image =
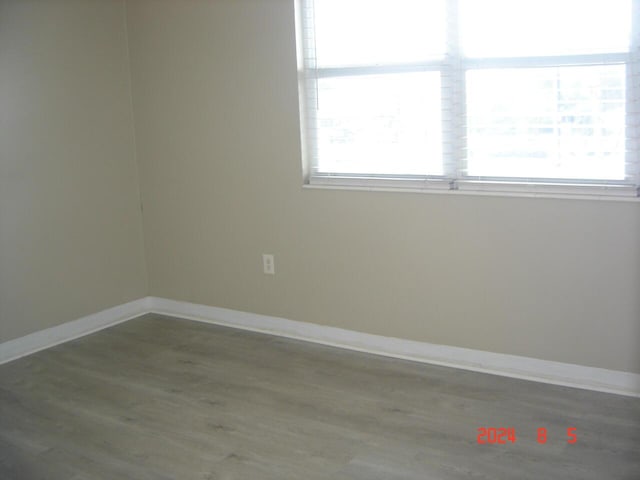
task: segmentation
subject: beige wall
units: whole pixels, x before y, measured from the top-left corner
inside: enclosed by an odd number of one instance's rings
[[[640,373],[640,207],[637,203],[311,190],[301,188],[292,0],[137,0],[126,3],[138,153],[144,204],[144,226],[150,286],[147,290],[130,96],[125,13],[122,2],[106,0],[0,0],[0,342],[148,294],[398,337]],[[261,253],[276,254],[276,276],[262,275]]]
[[[0,342],[5,341],[147,295],[130,93],[130,83],[123,2],[108,0],[0,0]]]
[[[146,246],[152,295],[254,312],[373,333],[640,373],[640,204],[588,201],[309,190],[302,190],[298,133],[293,10],[293,0],[152,1],[129,1],[128,16],[139,162],[141,166]],[[261,253],[276,254],[276,276],[262,275]]]

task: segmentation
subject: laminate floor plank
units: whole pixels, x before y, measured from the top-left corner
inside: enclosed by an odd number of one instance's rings
[[[549,385],[376,356],[277,337],[156,315],[148,315],[0,366],[0,480],[224,479],[277,480],[312,479],[388,480],[515,479],[640,479],[640,399]],[[477,440],[478,427],[514,427],[516,443],[480,445]],[[577,442],[569,445],[566,429],[576,427]],[[538,443],[538,428],[546,428],[546,444]]]

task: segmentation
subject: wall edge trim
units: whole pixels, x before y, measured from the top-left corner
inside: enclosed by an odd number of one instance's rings
[[[270,316],[155,297],[150,297],[151,309],[153,313],[273,335],[362,352],[425,363],[556,385],[635,397],[640,397],[640,374],[533,358],[388,337]]]
[[[79,338],[134,318],[149,312],[151,304],[151,297],[146,297],[116,306],[52,327],[41,330],[0,344],[0,365],[57,345]]]
[[[640,397],[640,374],[634,373],[491,352],[376,335],[271,316],[156,297],[145,297],[15,339],[0,344],[0,365],[124,322],[148,313],[153,313],[299,340],[361,352],[507,377],[588,390],[634,397]]]

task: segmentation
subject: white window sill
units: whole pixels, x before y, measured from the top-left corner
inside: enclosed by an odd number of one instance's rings
[[[312,177],[309,182],[303,185],[303,189],[370,191],[416,193],[458,195],[499,196],[504,197],[541,198],[570,199],[631,202],[640,202],[639,190],[631,185],[588,185],[566,184],[537,184],[498,182],[486,182],[466,180],[456,182],[454,189],[448,180],[398,179],[343,177],[326,176],[328,177]]]

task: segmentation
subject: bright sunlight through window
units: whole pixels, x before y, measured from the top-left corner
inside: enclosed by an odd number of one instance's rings
[[[637,196],[640,178],[640,0],[298,0],[298,41],[303,145],[308,183],[362,186],[383,186],[454,190],[485,190]]]

